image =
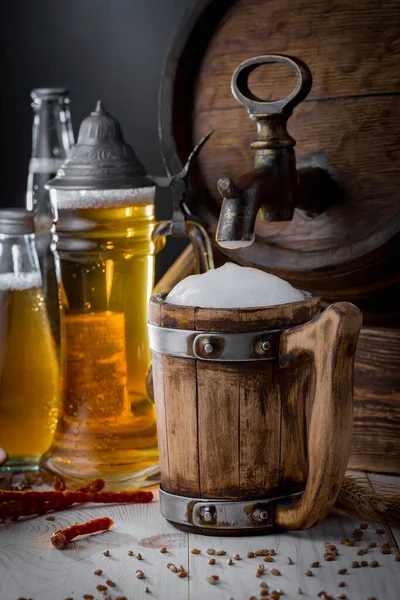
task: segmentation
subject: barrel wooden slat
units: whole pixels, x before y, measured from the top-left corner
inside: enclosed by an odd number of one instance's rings
[[[208,361],[197,361],[197,382],[198,400],[200,481],[201,493],[203,497],[226,497],[239,498],[243,493],[240,488],[239,465],[239,446],[238,442],[240,394],[239,381],[239,372],[236,364],[225,363],[223,367]]]
[[[163,484],[167,491],[185,495],[200,494],[199,461],[199,443],[197,397],[196,372],[196,360],[179,358],[163,355],[164,394],[166,415],[166,429],[168,441],[169,473],[169,481],[167,486]]]
[[[355,374],[355,387],[354,424],[352,440],[352,450],[349,464],[351,468],[361,468],[373,471],[381,471],[389,473],[400,473],[400,371],[399,367],[400,359],[400,329],[366,328],[361,331],[357,348]]]
[[[398,33],[398,6],[396,2],[378,2],[374,0],[364,0],[361,4],[350,0],[337,0],[329,4],[324,0],[280,0],[276,2],[261,0],[237,0],[225,17],[222,26],[215,31],[197,79],[203,82],[196,93],[199,98],[217,84],[225,71],[231,71],[233,62],[239,63],[247,58],[262,53],[285,53],[301,57],[311,67],[314,74],[314,86],[309,98],[322,98],[361,94],[385,94],[398,90],[400,79],[396,61],[400,53],[396,40]],[[283,81],[273,79],[271,94],[264,84],[264,95],[267,99],[283,97],[286,93]]]
[[[280,437],[281,407],[281,390],[279,384],[279,367],[269,362],[261,370],[259,365],[249,364],[240,368],[240,379],[239,383],[240,391],[240,466],[240,487],[253,497],[261,497],[276,490],[279,484],[280,476],[280,449],[281,441]]]

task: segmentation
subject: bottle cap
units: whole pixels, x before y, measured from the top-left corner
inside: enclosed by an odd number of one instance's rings
[[[10,208],[8,209],[0,209],[0,234],[11,235],[21,235],[34,233],[34,213],[24,208]]]
[[[103,109],[102,101],[98,101],[95,111],[82,121],[77,142],[58,171],[56,177],[46,183],[46,189],[67,190],[107,190],[127,188],[138,188],[154,186],[153,182],[146,176],[144,167],[137,158],[131,146],[125,142],[120,122]]]
[[[50,101],[69,102],[69,91],[65,88],[36,88],[31,90],[32,107],[39,107],[43,101]]]

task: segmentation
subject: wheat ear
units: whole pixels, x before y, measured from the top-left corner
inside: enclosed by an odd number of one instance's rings
[[[396,495],[387,497],[371,490],[360,485],[353,479],[349,477],[345,477],[334,507],[365,521],[378,523],[383,522],[389,525],[396,526],[400,526],[400,495]]]

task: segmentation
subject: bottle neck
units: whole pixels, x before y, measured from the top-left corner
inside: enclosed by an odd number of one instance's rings
[[[9,235],[0,234],[0,288],[4,288],[5,285],[11,286],[15,289],[21,289],[29,283],[30,287],[40,287],[42,282],[38,257],[35,245],[35,238],[34,234],[18,235],[13,236]]]
[[[33,105],[34,111],[34,118],[32,136],[32,159],[54,159],[59,162],[65,159],[74,141],[69,106],[69,102],[67,98],[54,100],[36,100]]]
[[[50,231],[52,217],[49,194],[45,187],[46,182],[55,176],[70,150],[74,142],[69,104],[69,99],[63,95],[49,99],[34,97],[33,107],[34,113],[32,140],[32,155],[29,166],[29,172],[27,186],[26,205],[29,210],[33,210],[37,217],[38,230]]]

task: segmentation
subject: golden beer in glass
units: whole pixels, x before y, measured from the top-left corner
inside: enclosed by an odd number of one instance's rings
[[[10,455],[6,467],[11,469],[37,467],[41,456],[49,447],[56,427],[62,379],[60,375],[60,305],[55,301],[49,314],[45,300],[33,233],[33,214],[23,209],[0,210],[0,445]]]
[[[49,324],[42,289],[38,287],[23,289],[2,289],[0,276],[0,310],[2,322],[0,336],[0,445],[7,450],[10,458],[9,466],[27,466],[37,464],[42,453],[49,447],[56,426],[59,396],[59,368],[56,351]]]

